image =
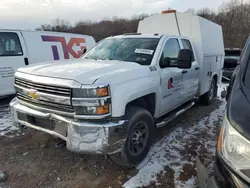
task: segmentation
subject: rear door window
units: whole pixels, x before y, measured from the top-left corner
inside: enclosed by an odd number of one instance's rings
[[[189,49],[193,52],[192,46],[189,40],[185,39],[181,39],[184,49]],[[192,55],[192,60],[194,61],[195,60],[194,55],[193,53]]]
[[[17,34],[12,32],[0,32],[0,56],[22,56],[23,54],[22,48],[21,45],[19,38]]]

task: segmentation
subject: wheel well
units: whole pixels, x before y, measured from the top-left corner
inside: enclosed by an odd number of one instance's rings
[[[129,106],[137,106],[145,109],[149,111],[153,117],[154,117],[156,105],[156,100],[155,93],[151,93],[153,94],[149,94],[141,97],[130,102],[126,105],[126,113]]]

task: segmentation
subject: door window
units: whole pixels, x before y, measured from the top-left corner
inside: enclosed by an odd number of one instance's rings
[[[23,55],[23,54],[19,38],[17,34],[16,33],[6,32],[0,32],[0,56],[19,56]]]
[[[163,53],[161,59],[161,61],[168,59],[169,63],[169,66],[166,67],[175,67],[177,66],[177,62],[178,56],[180,50],[180,46],[178,40],[179,39],[169,39],[166,43],[164,47]],[[160,66],[162,67],[160,68],[166,68],[164,67]]]
[[[181,39],[184,49],[189,49],[193,52],[192,46],[189,40],[185,39]],[[192,61],[196,60],[194,58],[194,54],[192,54]]]

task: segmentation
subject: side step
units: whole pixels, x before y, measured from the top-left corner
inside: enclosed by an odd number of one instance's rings
[[[230,79],[224,76],[221,77],[227,81],[230,81]]]
[[[170,112],[166,115],[158,122],[157,120],[156,125],[157,129],[158,128],[162,127],[171,121],[175,118],[182,114],[187,110],[191,108],[193,106],[194,106],[195,103],[193,101],[191,102],[185,103],[185,104]]]

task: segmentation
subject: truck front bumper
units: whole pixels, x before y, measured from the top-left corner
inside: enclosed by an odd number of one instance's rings
[[[37,130],[42,131],[60,138],[66,141],[67,145],[67,149],[73,152],[81,153],[100,154],[112,154],[121,151],[123,145],[126,139],[127,135],[127,121],[125,120],[94,122],[89,122],[85,120],[81,120],[71,119],[67,117],[62,116],[51,113],[46,113],[39,111],[33,109],[19,103],[17,99],[13,99],[10,104],[11,115],[16,126],[23,125]]]

